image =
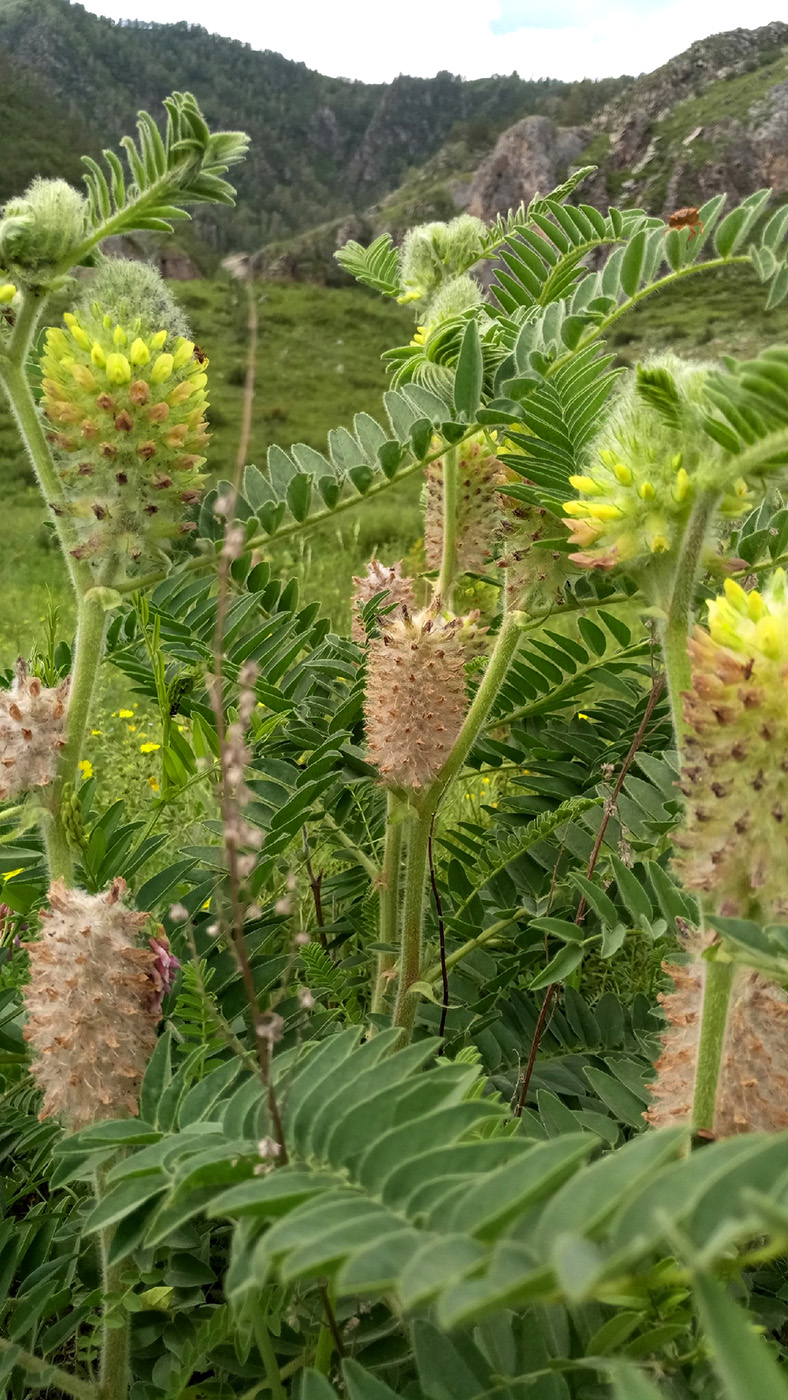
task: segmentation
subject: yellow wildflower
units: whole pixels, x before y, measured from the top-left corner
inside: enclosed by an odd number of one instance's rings
[[[156,751],[160,749],[161,745],[157,743],[148,741],[140,745],[140,752],[144,754],[148,754]]]
[[[150,776],[148,780],[150,788],[155,792],[159,792],[160,786],[158,780],[154,776]]]
[[[20,867],[20,868],[4,873],[3,880],[6,882],[12,879],[23,872],[24,867]]]
[[[93,767],[91,761],[86,759],[84,759],[79,762],[79,767],[84,781],[93,777]]]
[[[133,718],[133,710],[129,709],[121,709],[117,712],[119,718],[126,719]]]

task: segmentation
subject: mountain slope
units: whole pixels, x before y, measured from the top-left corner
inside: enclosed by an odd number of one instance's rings
[[[239,211],[200,216],[201,233],[216,246],[253,247],[312,225],[318,208],[326,218],[366,204],[396,188],[408,169],[436,152],[458,123],[486,122],[491,138],[518,117],[560,100],[573,86],[551,80],[525,81],[515,75],[467,82],[444,72],[429,80],[402,77],[385,86],[328,78],[280,55],[219,37],[190,24],[162,25],[101,19],[68,0],[0,0],[0,60],[13,65],[16,81],[48,95],[56,110],[100,133],[103,144],[116,140],[133,125],[137,109],[143,106],[158,116],[162,98],[173,89],[194,91],[211,126],[246,129],[253,139],[249,158],[239,177]],[[0,127],[0,165],[7,157],[5,134]],[[610,94],[603,83],[598,89],[597,106]]]

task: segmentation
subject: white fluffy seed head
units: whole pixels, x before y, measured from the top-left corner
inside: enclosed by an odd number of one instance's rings
[[[0,691],[0,800],[6,800],[35,787],[46,786],[53,781],[59,753],[64,746],[69,679],[52,688],[46,688],[38,677],[29,677],[24,663],[21,659],[17,662],[16,677],[9,691]]]
[[[42,912],[42,938],[26,945],[30,955],[30,981],[23,991],[29,1019],[24,1032],[33,1053],[33,1074],[45,1096],[40,1117],[58,1116],[72,1132],[99,1120],[137,1115],[139,1086],[155,1044],[158,1015],[153,973],[156,955],[152,948],[138,946],[138,932],[149,916],[129,909],[122,902],[126,883],[118,878],[107,892],[96,895],[68,888],[59,880],[49,890],[50,909]]]

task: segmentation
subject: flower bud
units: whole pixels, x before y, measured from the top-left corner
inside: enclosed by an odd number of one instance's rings
[[[403,242],[400,261],[401,280],[404,290],[401,302],[429,301],[445,281],[461,273],[480,256],[486,229],[482,220],[466,214],[461,214],[447,223],[435,222],[417,226],[407,233]]]
[[[495,488],[502,476],[499,460],[490,450],[483,434],[478,434],[456,449],[457,497],[455,531],[455,542],[457,566],[460,572],[483,573],[491,555],[493,540],[498,520],[498,499]],[[427,568],[439,571],[442,561],[444,530],[444,474],[451,456],[447,455],[432,461],[426,469],[427,489],[425,520],[425,544]]]
[[[190,503],[198,499],[207,433],[206,359],[194,359],[194,343],[184,335],[159,329],[161,318],[174,328],[184,328],[183,317],[151,268],[120,263],[105,270],[91,287],[87,303],[64,315],[66,330],[48,329],[43,360],[43,409],[53,428],[51,435],[66,500],[64,510],[71,517],[79,556],[97,564],[111,552],[135,564],[182,532],[185,492]]]
[[[411,579],[402,577],[402,563],[398,562],[388,569],[374,559],[368,563],[366,576],[352,578],[355,588],[353,602],[352,633],[353,640],[362,645],[366,639],[366,633],[362,617],[362,612],[366,604],[381,593],[387,595],[382,599],[381,607],[385,609],[395,604],[399,610],[404,606],[410,611],[414,602]],[[399,614],[389,612],[386,616],[391,617]]]
[[[467,701],[464,666],[468,650],[478,632],[475,613],[465,618],[447,619],[432,606],[413,615],[403,608],[402,615],[383,620],[382,635],[369,643],[365,714],[368,748],[386,786],[417,789],[432,782],[454,746],[467,711]]]
[[[36,178],[23,197],[7,202],[0,220],[0,263],[12,276],[32,287],[44,286],[50,281],[60,265],[70,265],[70,255],[84,239],[86,223],[86,204],[82,195],[63,180]]]
[[[69,679],[63,681],[55,688],[45,688],[38,677],[28,677],[24,661],[17,661],[16,678],[9,691],[0,691],[0,801],[14,797],[35,787],[46,786],[53,781],[59,755],[66,742],[65,735]]]
[[[40,1117],[58,1116],[72,1132],[99,1120],[137,1115],[140,1083],[155,1044],[162,979],[155,975],[160,950],[137,945],[138,932],[150,916],[130,910],[122,902],[126,882],[117,879],[107,893],[92,895],[55,881],[50,890],[50,909],[42,912],[42,937],[29,945],[31,978],[23,993],[29,1018],[24,1032],[33,1053],[32,1073],[45,1095]]]
[[[674,863],[686,887],[699,895],[708,913],[753,919],[761,923],[784,920],[788,912],[784,867],[788,853],[788,581],[783,570],[777,570],[763,592],[746,592],[731,579],[726,580],[724,594],[708,603],[709,631],[697,627],[688,647],[692,664],[691,688],[684,696],[684,719],[689,728],[681,784],[686,801],[683,824],[674,841],[679,853]]]

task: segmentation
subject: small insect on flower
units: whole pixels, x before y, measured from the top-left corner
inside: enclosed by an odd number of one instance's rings
[[[704,226],[698,208],[691,206],[686,206],[672,213],[668,220],[668,226],[665,230],[665,234],[671,230],[689,228],[690,232],[688,242],[692,241],[696,234],[703,231]]]

